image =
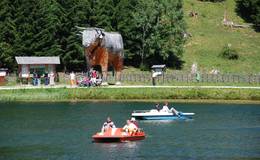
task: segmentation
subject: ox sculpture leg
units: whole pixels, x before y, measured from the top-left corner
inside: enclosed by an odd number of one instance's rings
[[[108,85],[107,79],[108,69],[108,54],[107,51],[106,51],[102,53],[106,53],[102,55],[102,59],[100,63],[101,68],[102,72],[102,84],[100,85]]]
[[[120,83],[121,78],[121,74],[123,67],[123,58],[119,56],[118,55],[115,59],[114,63],[113,63],[116,73],[116,85],[121,85],[121,81]]]

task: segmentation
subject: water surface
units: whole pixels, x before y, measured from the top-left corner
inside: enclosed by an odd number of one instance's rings
[[[260,105],[196,104],[172,104],[179,110],[186,112],[195,112],[196,114],[193,120],[185,121],[139,121],[139,125],[143,128],[147,135],[146,140],[126,143],[111,143],[107,144],[97,143],[92,143],[91,136],[100,129],[107,116],[111,116],[117,127],[122,127],[133,110],[140,109],[149,109],[154,104],[150,103],[117,103],[107,102],[97,103],[84,102],[80,103],[0,103],[0,159],[7,160],[29,160],[38,159],[61,160],[74,160],[84,159],[93,160],[116,159],[121,160],[132,159],[143,160],[141,159],[162,160],[173,159],[177,160],[225,159],[240,160],[244,159],[251,160],[260,159]]]

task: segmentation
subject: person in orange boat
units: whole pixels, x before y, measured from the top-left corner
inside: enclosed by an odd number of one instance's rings
[[[101,132],[105,132],[107,129],[112,128],[116,128],[115,124],[114,123],[109,116],[108,118],[107,116],[107,121],[105,122],[104,123],[102,127]]]
[[[131,135],[135,133],[138,129],[136,125],[129,120],[128,121],[127,119],[126,124],[123,128],[124,131],[127,132]]]
[[[139,127],[138,123],[134,117],[133,116],[130,120],[132,124],[133,122],[134,126],[135,124],[137,128],[139,128],[138,125]]]

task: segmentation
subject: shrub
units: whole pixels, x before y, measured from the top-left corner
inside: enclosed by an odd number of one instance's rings
[[[228,45],[224,46],[220,54],[221,57],[225,59],[232,60],[236,60],[240,57],[239,56],[236,50],[231,48],[231,45]]]

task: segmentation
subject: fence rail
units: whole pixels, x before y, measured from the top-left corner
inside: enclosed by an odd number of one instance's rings
[[[158,77],[157,76],[156,80],[158,83],[162,83],[181,82],[187,82],[185,83],[194,82],[199,82],[218,83],[242,83],[255,84],[259,84],[260,82],[260,75],[249,75],[229,74],[215,74],[217,75],[211,74],[201,74],[199,78],[194,74],[180,73],[174,73],[170,74],[168,73]],[[124,82],[141,82],[145,83],[150,82],[152,81],[151,74],[146,74],[140,73],[142,74],[122,74],[121,77],[121,81]],[[112,75],[108,75],[108,80],[112,80],[113,79]]]
[[[236,83],[255,84],[260,84],[260,75],[256,75],[250,74],[252,75],[232,74],[201,74],[199,79],[196,75],[187,73],[167,73],[162,76],[156,77],[156,82],[159,84],[170,84],[176,82],[181,82],[190,83],[195,82],[216,83]],[[121,76],[121,80],[124,84],[124,82],[129,83],[134,83],[145,84],[152,83],[152,80],[151,73],[122,73]],[[58,73],[58,77],[57,80],[61,83],[68,83],[70,78],[68,74],[62,73]],[[13,82],[17,81],[18,77],[14,74],[10,74],[10,75],[6,77],[6,81]],[[110,82],[114,82],[115,80],[115,75],[109,73],[107,77],[107,81]],[[76,73],[76,76],[78,79],[86,75],[85,73]]]

